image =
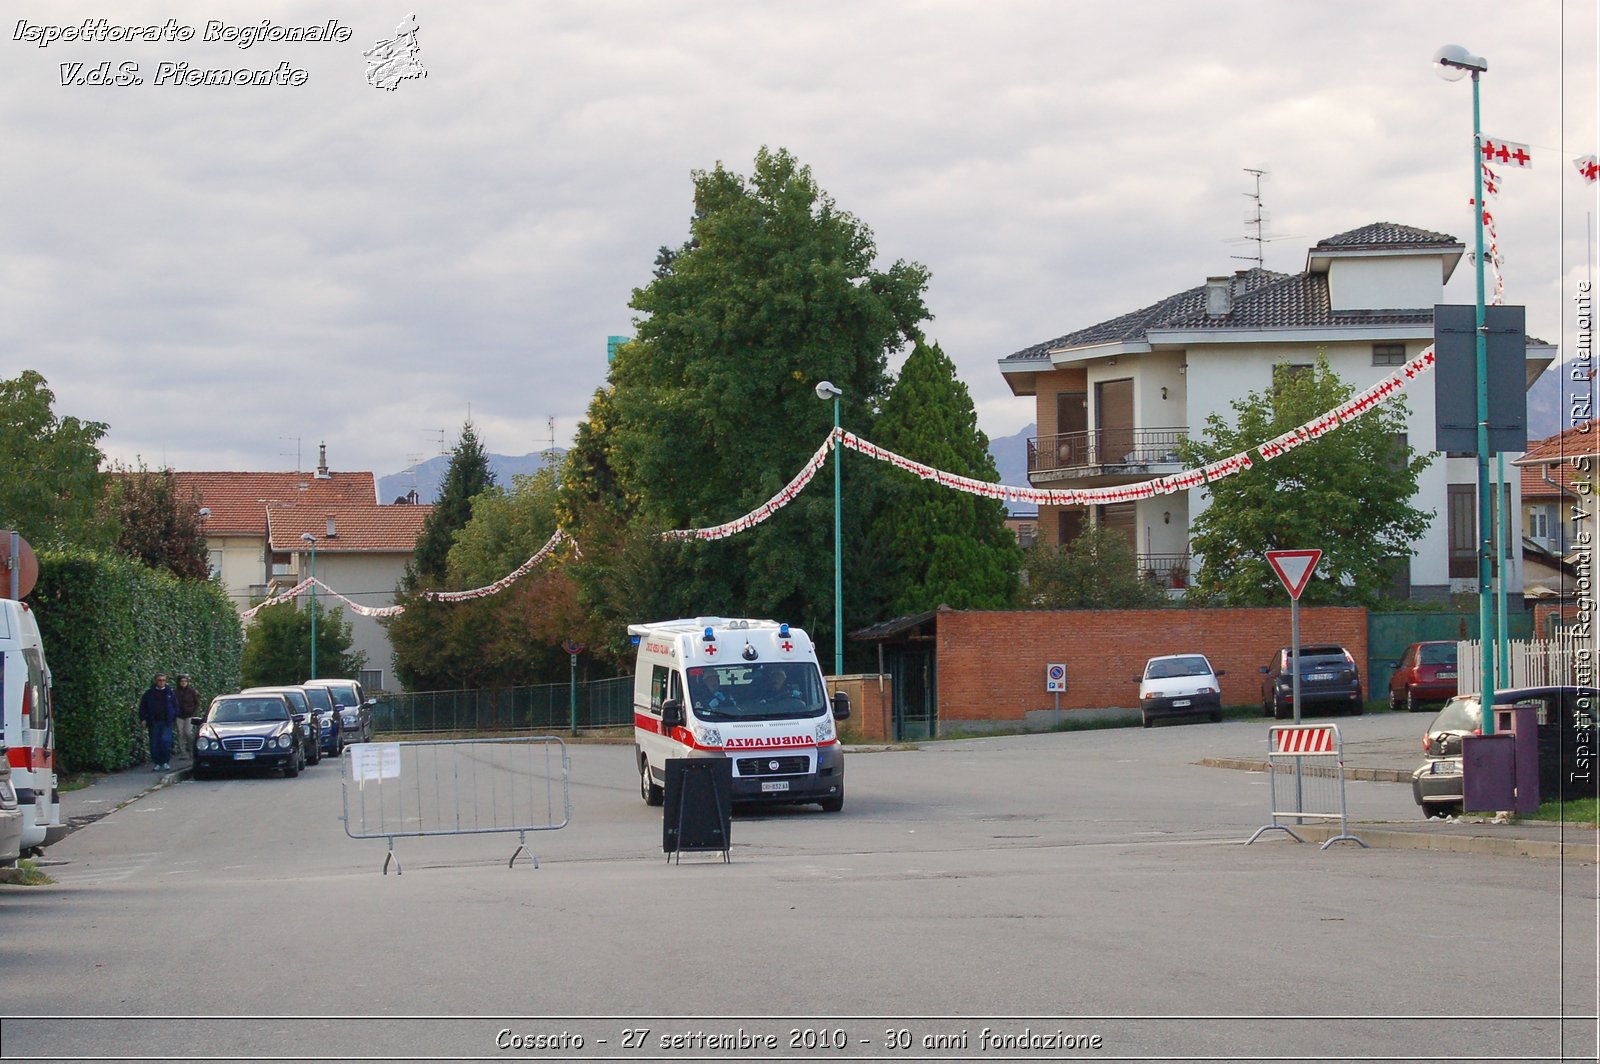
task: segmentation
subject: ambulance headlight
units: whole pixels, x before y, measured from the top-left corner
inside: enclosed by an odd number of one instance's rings
[[[818,743],[822,743],[832,741],[836,736],[836,732],[832,717],[828,716],[822,723],[818,724],[815,730],[815,738]]]
[[[694,729],[695,740],[699,745],[707,747],[720,747],[724,744],[719,728],[705,726],[699,726]]]

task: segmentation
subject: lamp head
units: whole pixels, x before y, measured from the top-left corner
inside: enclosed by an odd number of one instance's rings
[[[829,381],[825,380],[818,383],[815,388],[816,393],[819,399],[827,400],[830,399],[839,399],[842,395],[842,391]]]
[[[1447,81],[1457,81],[1471,73],[1482,72],[1488,69],[1487,60],[1482,57],[1473,55],[1461,45],[1444,45],[1436,51],[1433,58],[1434,68],[1439,77]]]
[[[198,510],[198,516],[203,519],[210,517],[212,510],[208,507],[203,507]]]
[[[314,546],[316,542],[316,537],[312,534],[308,532],[302,534],[300,538],[304,541],[313,545]]]

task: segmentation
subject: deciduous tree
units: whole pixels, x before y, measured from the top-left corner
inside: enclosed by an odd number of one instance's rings
[[[1105,609],[1138,608],[1166,605],[1168,601],[1160,586],[1138,572],[1134,552],[1126,537],[1116,530],[1091,527],[1061,548],[1040,540],[1027,551],[1024,562],[1025,582],[1020,598],[1025,606],[1044,609],[1097,608]]]
[[[1252,469],[1207,484],[1211,504],[1191,522],[1190,544],[1203,559],[1190,602],[1229,605],[1278,605],[1285,601],[1283,587],[1265,559],[1266,550],[1319,548],[1324,554],[1301,600],[1308,603],[1376,605],[1430,523],[1430,514],[1413,506],[1418,476],[1430,461],[1406,442],[1405,397],[1390,399],[1368,413],[1269,461],[1256,461]],[[1279,365],[1270,389],[1233,402],[1233,423],[1215,414],[1207,419],[1202,435],[1185,444],[1183,458],[1191,466],[1221,460],[1268,441],[1345,403],[1354,391],[1333,372],[1321,354],[1310,371]]]
[[[111,540],[109,526],[99,518],[99,504],[106,484],[98,469],[103,457],[98,445],[108,429],[106,423],[57,416],[53,409],[55,398],[42,375],[28,369],[15,378],[0,381],[0,528],[19,531],[36,549],[76,546],[102,548]]]
[[[104,517],[116,530],[115,550],[153,568],[166,569],[181,578],[205,579],[210,571],[199,493],[191,487],[187,493],[180,488],[173,469],[150,470],[141,462],[137,469],[122,467],[113,469],[110,487],[101,501]]]
[[[694,209],[689,238],[679,250],[657,257],[654,280],[634,293],[636,339],[618,351],[603,400],[590,408],[586,461],[601,460],[615,481],[607,507],[646,532],[719,524],[746,513],[781,489],[828,435],[833,411],[813,390],[825,378],[843,390],[843,425],[866,434],[888,387],[887,356],[910,340],[927,314],[923,299],[927,270],[903,261],[879,271],[872,232],[820,190],[810,171],[787,152],[762,150],[748,179],[719,166],[694,175]],[[646,597],[673,602],[673,612],[778,616],[805,624],[824,646],[832,637],[832,497],[820,483],[750,532],[718,542],[683,544],[673,569],[645,575],[661,586]],[[847,478],[846,538],[861,545],[879,474],[861,463]],[[848,594],[863,602],[878,574],[858,548]]]
[[[244,686],[283,685],[298,684],[310,677],[311,611],[295,602],[286,602],[264,608],[258,612],[246,632],[241,671]],[[342,609],[325,610],[319,601],[316,605],[317,666],[320,675],[354,677],[366,664],[365,653],[352,652],[352,625],[344,619]]]

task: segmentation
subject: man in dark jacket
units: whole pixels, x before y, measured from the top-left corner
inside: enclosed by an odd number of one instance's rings
[[[166,683],[165,673],[157,673],[150,688],[142,695],[138,715],[149,731],[150,756],[156,771],[164,771],[170,768],[170,763],[173,727],[178,715],[178,701],[175,693]]]

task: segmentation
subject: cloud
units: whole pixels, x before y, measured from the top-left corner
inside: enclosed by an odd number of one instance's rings
[[[743,173],[761,144],[791,148],[841,206],[873,228],[882,260],[914,259],[932,270],[930,332],[956,362],[991,436],[1009,435],[1034,417],[1031,400],[1012,398],[994,365],[1005,354],[1156,300],[1244,262],[1249,167],[1268,167],[1269,268],[1297,271],[1316,239],[1381,218],[1470,237],[1470,95],[1428,73],[1431,50],[1454,39],[1489,55],[1484,126],[1541,148],[1536,170],[1511,177],[1499,211],[1511,299],[1528,303],[1531,331],[1563,337],[1565,290],[1584,243],[1568,156],[1595,151],[1594,11],[1578,4],[1518,7],[1480,2],[1297,5],[900,2],[764,5],[712,2],[457,5],[418,12],[425,78],[383,92],[365,85],[362,50],[391,33],[404,10],[378,3],[272,5],[274,23],[319,24],[334,16],[354,32],[345,44],[32,44],[0,39],[0,106],[11,164],[1,170],[0,255],[0,366],[44,372],[64,413],[109,422],[108,452],[191,468],[285,469],[298,438],[304,462],[325,439],[335,467],[392,473],[458,431],[470,408],[492,450],[543,448],[553,416],[564,444],[604,377],[606,336],[632,332],[631,289],[648,282],[656,249],[686,238],[692,171],[722,163]],[[300,88],[62,87],[61,62],[269,67],[285,60],[310,72]],[[204,24],[215,5],[134,2],[115,6],[115,20]],[[92,4],[33,5],[15,17],[58,24],[106,14]]]

